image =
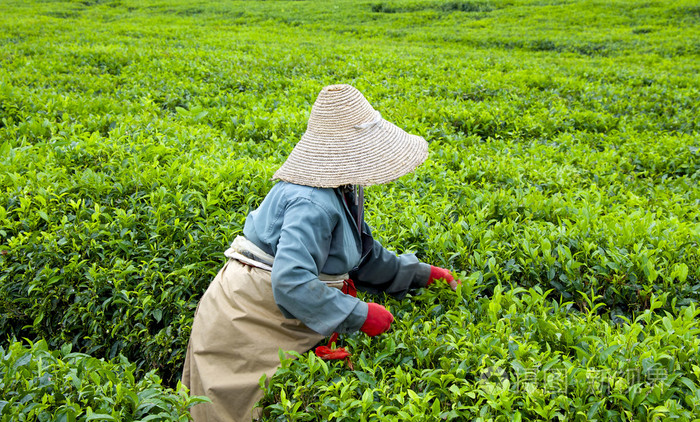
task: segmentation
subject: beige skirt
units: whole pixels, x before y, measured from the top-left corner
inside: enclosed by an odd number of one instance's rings
[[[305,352],[314,347],[324,337],[310,329],[298,320],[284,318],[273,298],[270,272],[243,264],[230,258],[210,285],[199,303],[194,319],[182,376],[183,383],[189,388],[192,395],[205,395],[213,402],[195,405],[191,409],[191,414],[196,422],[225,422],[252,421],[252,408],[262,395],[258,382],[262,375],[272,376],[279,367],[279,350]]]

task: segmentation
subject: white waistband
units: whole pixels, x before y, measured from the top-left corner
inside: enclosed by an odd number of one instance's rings
[[[272,265],[274,261],[274,257],[261,250],[258,246],[251,242],[243,236],[237,236],[231,244],[229,248],[223,254],[228,258],[237,260],[245,264],[268,271],[272,271]],[[337,275],[332,275],[320,273],[319,280],[335,288],[338,282],[342,287],[342,281],[350,278],[348,273]]]

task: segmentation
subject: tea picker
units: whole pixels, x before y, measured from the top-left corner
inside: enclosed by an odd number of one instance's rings
[[[362,301],[355,296],[356,289],[374,293],[384,292],[401,299],[408,290],[426,286],[441,278],[455,287],[456,282],[447,270],[422,263],[412,254],[395,255],[375,240],[363,218],[364,203],[363,186],[387,183],[411,172],[427,158],[428,144],[423,138],[409,134],[381,117],[358,90],[348,85],[333,85],[323,88],[313,106],[305,133],[273,177],[277,181],[258,208],[247,215],[242,236],[237,237],[225,253],[228,259],[201,298],[194,319],[182,377],[193,395],[206,395],[212,402],[195,405],[190,411],[196,421],[251,421],[253,405],[263,396],[258,384],[262,375],[272,376],[279,366],[279,350],[306,353],[331,333],[361,332],[376,337],[390,328],[394,316],[380,304]],[[326,358],[344,358],[345,350],[321,346],[316,353]]]

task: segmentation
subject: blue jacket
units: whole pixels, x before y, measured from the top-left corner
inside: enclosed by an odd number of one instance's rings
[[[412,253],[398,256],[382,247],[380,243],[371,238],[369,227],[363,222],[365,235],[361,234],[340,188],[314,188],[280,181],[275,184],[258,208],[247,216],[243,232],[246,238],[274,257],[271,278],[274,299],[285,317],[298,319],[313,330],[323,335],[328,335],[335,331],[341,333],[358,331],[366,319],[368,307],[366,303],[335,288],[330,288],[317,278],[320,273],[335,275],[349,272],[359,291],[384,292],[401,298],[409,289],[426,286],[430,272],[430,266],[420,262]]]

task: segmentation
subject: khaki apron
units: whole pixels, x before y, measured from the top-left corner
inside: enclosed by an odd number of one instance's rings
[[[300,320],[284,318],[273,298],[270,272],[244,264],[234,259],[229,259],[212,282],[203,296],[196,310],[181,381],[189,388],[192,395],[204,395],[211,399],[213,403],[202,403],[191,407],[191,414],[196,422],[227,422],[252,421],[252,408],[263,394],[259,387],[259,381],[262,375],[272,376],[279,367],[279,350],[292,350],[304,354],[325,337],[307,328]]]

